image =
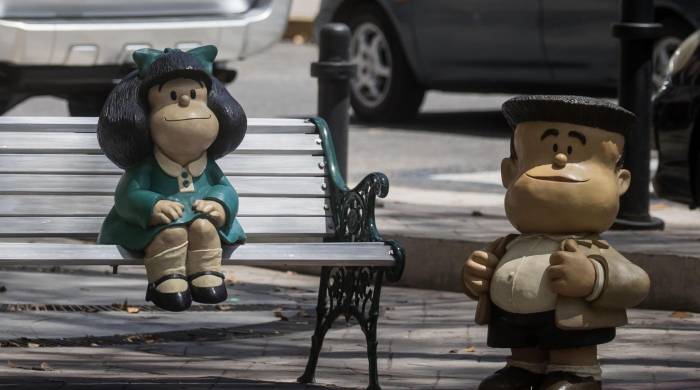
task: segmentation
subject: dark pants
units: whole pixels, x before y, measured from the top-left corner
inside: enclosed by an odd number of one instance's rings
[[[495,348],[530,348],[534,347],[542,349],[565,349],[602,344],[612,341],[615,337],[615,328],[606,328],[579,330],[566,330],[556,327],[555,311],[527,314],[510,313],[492,304],[488,329],[487,346]]]

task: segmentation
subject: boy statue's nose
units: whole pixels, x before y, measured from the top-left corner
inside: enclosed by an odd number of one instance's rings
[[[567,155],[563,153],[558,153],[554,156],[553,161],[553,165],[556,167],[561,168],[565,167],[568,161]]]

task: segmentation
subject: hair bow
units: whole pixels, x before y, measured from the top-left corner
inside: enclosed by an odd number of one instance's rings
[[[166,48],[163,51],[149,48],[134,50],[133,57],[138,69],[139,77],[143,78],[150,67],[158,58],[170,52],[181,51],[178,49]],[[213,45],[206,45],[186,51],[186,53],[194,57],[204,68],[207,73],[212,74],[213,70],[213,62],[219,50]]]

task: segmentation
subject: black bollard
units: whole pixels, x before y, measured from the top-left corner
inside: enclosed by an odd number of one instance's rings
[[[318,78],[318,99],[317,104],[319,116],[325,119],[329,126],[336,152],[338,164],[343,178],[347,178],[347,171],[348,139],[350,79],[355,76],[356,66],[350,62],[350,30],[345,24],[337,23],[330,23],[323,26],[320,32],[319,45],[319,61],[311,64],[311,76]]]
[[[650,154],[651,148],[650,138],[651,118],[651,94],[652,56],[654,39],[660,35],[662,25],[654,22],[654,11],[653,0],[621,0],[622,21],[613,25],[612,30],[614,36],[620,39],[620,55],[619,104],[637,115],[636,125],[626,141],[624,156],[624,165],[631,173],[632,178],[629,190],[622,196],[619,213],[613,229],[642,230],[662,230],[665,222],[657,218],[651,217],[649,213]]]

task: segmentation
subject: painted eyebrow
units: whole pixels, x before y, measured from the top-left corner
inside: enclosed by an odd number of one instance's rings
[[[199,87],[205,87],[205,86],[201,80],[199,80],[191,79],[194,81],[199,82],[197,83],[201,86]],[[164,84],[168,82],[166,80],[166,82],[159,84],[158,88],[158,92],[161,92],[161,90]]]
[[[585,145],[586,143],[586,139],[585,135],[577,131],[571,131],[567,134],[571,137],[579,139],[582,144]]]
[[[559,131],[557,129],[551,128],[544,131],[540,139],[543,140],[547,137],[549,136],[553,136],[556,137],[559,135]]]

